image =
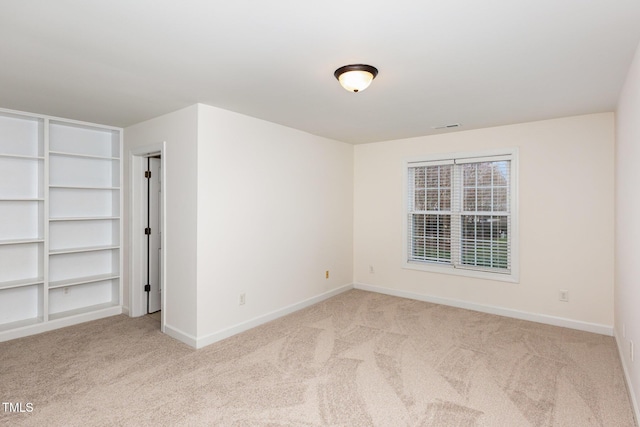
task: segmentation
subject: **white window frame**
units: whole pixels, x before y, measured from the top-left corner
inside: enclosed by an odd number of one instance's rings
[[[403,252],[403,268],[407,269],[501,281],[519,283],[519,218],[518,209],[519,192],[518,179],[519,161],[518,148],[507,148],[505,149],[489,150],[474,152],[468,152],[437,154],[407,159],[403,163],[403,214],[402,218]],[[510,249],[510,272],[504,272],[488,271],[467,266],[463,268],[457,268],[453,265],[424,261],[409,261],[409,168],[427,162],[432,165],[454,161],[459,163],[489,161],[494,160],[507,157],[510,161]],[[452,204],[457,204],[458,200],[452,200]]]

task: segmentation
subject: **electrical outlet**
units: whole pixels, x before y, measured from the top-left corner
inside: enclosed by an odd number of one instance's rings
[[[328,279],[329,279],[329,271],[328,269],[325,273],[325,278]]]
[[[246,295],[243,291],[243,293],[240,293],[239,298],[239,305],[244,305],[246,301]]]
[[[566,302],[570,301],[569,300],[569,291],[567,290],[560,290],[559,293],[559,301]]]
[[[629,354],[631,362],[635,361],[634,360],[634,348],[633,341],[629,341]]]
[[[375,271],[373,266],[371,264],[369,267],[369,273],[371,274],[375,274]]]

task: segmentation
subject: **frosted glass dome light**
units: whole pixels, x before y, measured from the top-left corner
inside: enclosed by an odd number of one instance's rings
[[[377,75],[378,71],[375,67],[363,64],[355,64],[351,65],[347,65],[339,68],[333,73],[345,90],[356,93],[366,89]]]

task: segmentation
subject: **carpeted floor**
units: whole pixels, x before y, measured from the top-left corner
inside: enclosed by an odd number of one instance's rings
[[[32,412],[8,413],[0,409],[0,425],[63,426],[123,425],[176,426],[521,426],[635,426],[614,338],[356,290],[352,290],[326,301],[197,351],[160,333],[158,322],[152,317],[132,318],[117,316],[0,344],[0,399],[4,402],[32,404]]]

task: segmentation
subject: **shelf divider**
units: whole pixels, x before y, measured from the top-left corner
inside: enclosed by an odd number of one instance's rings
[[[62,221],[80,221],[101,220],[118,220],[121,218],[117,216],[101,216],[95,217],[97,216],[93,216],[91,217],[65,217],[49,218],[50,223],[51,222]]]
[[[43,277],[37,277],[35,278],[30,278],[10,281],[0,282],[0,290],[7,289],[15,288],[32,286],[37,285],[41,285],[45,282]]]
[[[29,238],[25,239],[16,239],[0,240],[0,246],[7,245],[16,245],[27,244],[40,243],[44,242],[44,238]]]
[[[45,160],[44,156],[38,156],[24,155],[14,154],[0,153],[0,158],[12,158],[16,159],[35,160]]]
[[[72,248],[58,249],[50,250],[49,255],[59,255],[79,253],[91,252],[113,250],[120,249],[120,245],[106,245],[104,246],[82,247]]]
[[[50,185],[49,188],[52,189],[68,189],[89,190],[120,190],[120,187],[106,187],[84,186],[80,186],[60,185]]]
[[[103,281],[111,280],[120,278],[120,273],[109,273],[105,274],[68,279],[53,282],[49,282],[49,290],[54,289],[74,286]]]
[[[118,157],[102,156],[78,153],[59,151],[50,151],[49,153],[50,155],[71,157],[84,158],[103,160],[113,160],[118,161],[121,159]]]

